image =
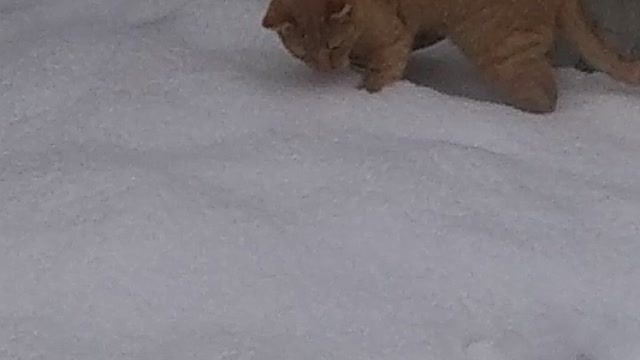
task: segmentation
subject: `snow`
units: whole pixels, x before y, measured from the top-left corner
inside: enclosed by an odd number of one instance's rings
[[[558,70],[561,95],[558,111],[548,116],[527,115],[500,104],[456,51],[448,43],[414,56],[407,80],[374,96],[354,89],[359,75],[349,72],[321,77],[290,58],[273,34],[260,28],[264,0],[0,0],[0,322],[0,359],[79,359],[229,359],[550,360],[640,360],[640,131],[638,90],[623,86],[600,74],[587,75],[568,69]]]

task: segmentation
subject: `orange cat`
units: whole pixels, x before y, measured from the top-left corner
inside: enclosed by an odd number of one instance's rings
[[[278,33],[284,45],[293,55],[312,67],[324,71],[343,68],[354,62],[365,63],[367,69],[361,87],[375,93],[403,76],[411,49],[436,42],[445,36],[458,46],[492,84],[501,90],[510,104],[522,110],[539,113],[552,112],[557,104],[557,90],[552,68],[547,55],[552,45],[555,33],[560,32],[573,43],[589,62],[617,80],[636,85],[640,84],[640,63],[625,60],[592,31],[578,0],[272,0],[261,24]]]

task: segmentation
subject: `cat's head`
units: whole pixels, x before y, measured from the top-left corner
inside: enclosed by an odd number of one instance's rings
[[[303,61],[312,68],[323,71],[328,71],[346,67],[349,63],[349,55],[359,35],[354,21],[356,8],[354,7],[353,0],[272,0],[262,21],[262,26],[277,33],[286,49],[295,57]]]

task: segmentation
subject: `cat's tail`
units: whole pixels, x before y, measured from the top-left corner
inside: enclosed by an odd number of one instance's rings
[[[560,18],[560,27],[562,31],[567,38],[577,49],[591,65],[608,74],[613,78],[619,81],[635,85],[640,85],[640,61],[633,61],[625,58],[602,38],[593,29],[581,4],[581,0],[562,0],[562,6]]]

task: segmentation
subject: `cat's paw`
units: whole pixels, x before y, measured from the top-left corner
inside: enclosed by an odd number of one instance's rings
[[[375,74],[369,74],[364,77],[362,81],[358,86],[358,89],[365,90],[370,93],[375,93],[381,91],[385,87],[391,84],[395,81],[394,77],[383,74],[373,73]]]
[[[546,74],[550,76],[544,76],[539,72],[534,75],[528,73],[518,78],[512,80],[511,87],[508,95],[510,99],[510,104],[519,109],[528,112],[540,114],[550,113],[556,110],[558,99],[558,93],[556,85],[551,73]]]
[[[375,86],[369,82],[368,82],[364,80],[358,84],[356,88],[359,90],[364,90],[368,92],[369,93],[374,93],[379,92],[382,90],[383,86]]]

